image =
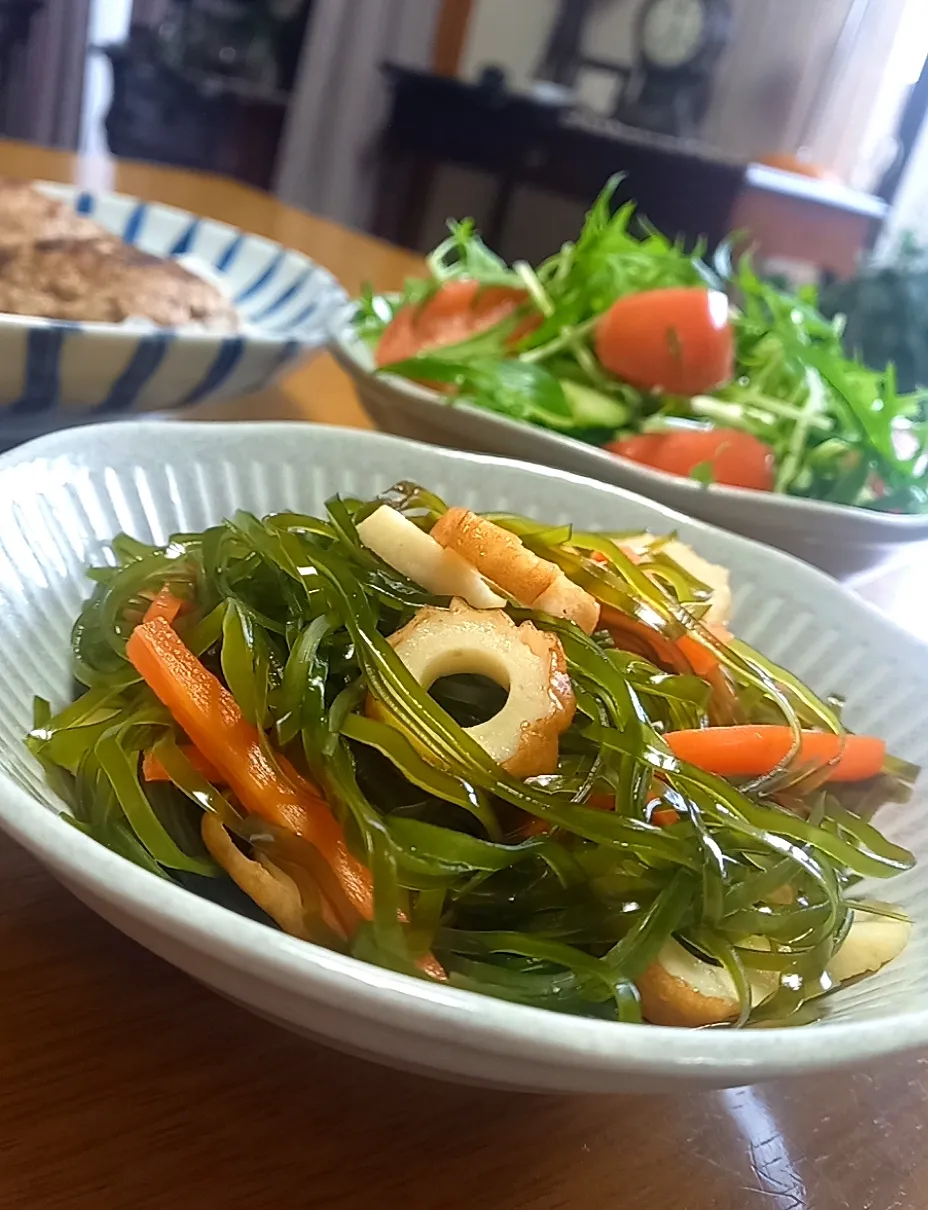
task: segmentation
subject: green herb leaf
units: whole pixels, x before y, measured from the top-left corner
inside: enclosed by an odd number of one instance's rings
[[[716,481],[714,464],[710,461],[704,461],[693,467],[688,477],[698,482],[703,486],[707,487]]]
[[[485,408],[514,418],[552,427],[569,428],[575,424],[574,415],[561,383],[543,367],[514,360],[507,361],[478,358],[465,362],[452,362],[433,355],[424,355],[385,368],[383,372],[395,373],[422,381],[440,382],[455,386],[460,396]]]

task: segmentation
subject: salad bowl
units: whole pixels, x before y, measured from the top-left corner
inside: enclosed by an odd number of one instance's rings
[[[350,315],[333,320],[333,348],[375,421],[390,432],[528,460],[632,489],[692,515],[784,549],[842,578],[869,570],[907,543],[928,539],[928,444],[922,393],[900,393],[894,369],[864,365],[845,337],[843,316],[825,317],[812,290],[792,290],[756,271],[751,252],[734,254],[741,240],[733,236],[713,250],[657,230],[631,201],[619,204],[621,177],[615,176],[599,192],[577,236],[538,264],[506,261],[484,243],[472,219],[448,220],[449,235],[425,258],[425,272],[391,295],[364,290]],[[480,409],[459,413],[464,400]]]
[[[376,373],[372,349],[356,334],[351,315],[342,311],[332,333],[331,348],[335,358],[352,379],[362,405],[377,426],[388,433],[468,451],[519,459],[594,479],[648,497],[678,511],[788,552],[842,580],[874,569],[914,544],[928,541],[928,515],[897,515],[796,497],[699,482],[651,468],[566,435],[470,405],[396,375]]]
[[[878,976],[836,993],[815,1025],[789,1031],[787,1046],[779,1029],[690,1031],[582,1019],[503,1002],[374,967],[286,935],[206,901],[105,849],[61,818],[61,803],[24,745],[36,694],[59,708],[71,697],[70,629],[86,592],[85,567],[108,559],[109,543],[120,530],[159,544],[175,531],[195,532],[243,508],[259,514],[286,509],[319,510],[331,495],[368,495],[402,479],[416,480],[466,507],[529,513],[592,528],[674,530],[706,557],[732,569],[735,632],[774,660],[781,660],[819,692],[846,695],[848,726],[883,735],[900,757],[928,764],[928,650],[819,572],[784,555],[621,490],[556,471],[433,448],[381,435],[312,426],[270,425],[156,425],[132,422],[50,435],[0,458],[0,685],[0,827],[93,909],[119,929],[217,992],[286,1027],[354,1054],[443,1078],[525,1090],[611,1093],[721,1087],[858,1065],[928,1044],[928,918],[924,869],[919,866],[895,880],[892,895],[914,921],[913,937],[903,956]],[[927,859],[924,791],[909,806],[889,809],[886,834]]]

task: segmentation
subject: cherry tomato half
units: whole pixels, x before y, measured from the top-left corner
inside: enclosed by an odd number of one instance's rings
[[[474,280],[452,280],[443,284],[423,304],[408,304],[399,310],[381,337],[376,353],[377,366],[384,366],[408,359],[428,350],[461,342],[487,331],[504,321],[527,302],[527,293],[517,288],[500,286],[483,286]],[[542,316],[529,314],[509,338],[509,343],[515,343],[540,324]]]
[[[606,447],[609,451],[634,461],[674,475],[688,476],[698,467],[706,465],[710,468],[713,481],[719,484],[771,492],[775,479],[775,459],[770,447],[750,434],[730,429],[708,430],[683,430],[641,435],[618,441]]]
[[[688,396],[707,393],[730,381],[734,375],[734,339],[729,320],[729,303],[724,293],[698,288],[672,288],[645,292],[619,298],[603,316],[596,329],[595,348],[599,360],[609,372],[639,389]]]

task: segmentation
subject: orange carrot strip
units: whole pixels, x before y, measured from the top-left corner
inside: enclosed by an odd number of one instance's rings
[[[195,770],[206,780],[215,785],[224,784],[224,780],[222,776],[212,763],[194,746],[190,744],[181,745],[181,750]],[[170,775],[153,751],[149,750],[143,755],[142,772],[144,780],[148,782],[168,782],[172,780]]]
[[[675,809],[658,807],[651,812],[650,821],[655,827],[668,827],[680,821],[681,817]],[[615,797],[611,794],[592,794],[584,805],[597,810],[610,811],[615,811]]]
[[[706,771],[726,777],[749,777],[767,774],[788,756],[793,743],[790,729],[784,726],[750,726],[722,727],[670,733],[665,737],[676,757]],[[853,782],[867,779],[881,773],[885,761],[886,744],[875,737],[851,735],[839,736],[824,732],[804,731],[797,759],[799,763],[823,766],[834,760],[836,764],[830,769],[827,780],[837,782]]]
[[[520,828],[520,835],[524,838],[528,839],[549,834],[552,830],[552,825],[540,818],[531,818]],[[603,793],[591,795],[582,805],[592,809],[607,811],[615,811],[615,799],[614,795]]]
[[[705,679],[714,672],[718,665],[718,659],[711,650],[703,646],[700,642],[689,635],[683,635],[677,641],[678,647],[691,666],[694,674]]]
[[[601,624],[609,630],[618,647],[642,652],[648,659],[675,673],[688,674],[692,671],[691,666],[675,642],[636,619],[626,615],[611,605],[603,604],[601,608]]]
[[[707,682],[712,689],[711,718],[713,725],[720,726],[739,724],[743,716],[741,705],[723,666],[713,651],[705,646],[691,635],[687,634],[677,640],[677,647],[690,664],[695,674]],[[705,627],[720,643],[729,644],[734,636],[722,624],[709,624]]]
[[[695,674],[706,679],[719,668],[719,660],[712,650],[705,646],[691,635],[687,634],[680,637],[677,641],[677,645],[690,664]],[[710,624],[707,628],[712,635],[720,642],[724,644],[731,642],[733,637],[729,631],[723,626]]]
[[[592,809],[607,811],[615,811],[615,795],[608,793],[595,793],[590,795],[586,802],[583,805]]]
[[[539,818],[532,818],[520,829],[520,835],[524,838],[528,839],[546,835],[552,830],[552,826],[546,821]]]
[[[662,636],[623,614],[612,606],[602,605],[602,619],[604,624],[620,632],[637,636],[650,645],[656,656],[677,671],[683,671],[677,658],[670,648],[675,644],[696,675],[707,679],[719,666],[719,661],[711,651],[689,635],[684,635],[673,644]],[[720,642],[728,644],[734,636],[722,624],[708,624],[707,628]],[[630,548],[621,546],[623,553],[634,563],[638,564],[643,560],[638,553]],[[594,562],[607,564],[608,560],[598,552],[594,552],[589,557]]]
[[[679,822],[681,817],[675,809],[671,808],[660,808],[653,811],[649,820],[654,826],[662,828],[670,827]]]
[[[620,543],[617,545],[626,558],[634,564],[638,564],[642,562],[642,556],[635,550]],[[611,566],[611,560],[604,554],[598,551],[589,552],[588,558],[595,563],[604,566]]]
[[[351,908],[365,920],[373,920],[373,880],[369,869],[349,852],[342,828],[318,790],[280,754],[275,757],[280,774],[262,748],[257,729],[245,719],[236,701],[216,677],[205,668],[162,616],[135,628],[127,644],[127,655],[131,663],[195,744],[186,753],[195,752],[232,791],[248,811],[310,842],[331,868]],[[415,963],[422,972],[437,981],[447,981],[447,973],[435,957],[428,953]],[[330,906],[322,887],[323,905]]]
[[[131,663],[207,760],[216,768],[246,810],[286,829],[314,845],[332,869],[348,901],[364,920],[373,920],[373,880],[369,869],[349,852],[343,829],[322,797],[279,756],[280,773],[262,749],[257,729],[246,720],[234,698],[191,652],[163,617],[135,628],[129,639],[126,652]]]
[[[170,624],[174,622],[179,614],[185,609],[186,602],[174,594],[168,585],[164,585],[152,600],[143,618],[143,625],[161,617]]]

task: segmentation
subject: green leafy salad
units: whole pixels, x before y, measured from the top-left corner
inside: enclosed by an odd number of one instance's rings
[[[882,740],[845,731],[838,701],[826,701],[728,632],[729,575],[671,537],[583,531],[511,515],[477,515],[405,482],[373,501],[332,498],[323,517],[286,512],[261,519],[243,512],[202,533],[182,533],[156,548],[122,534],[112,542],[113,564],[89,570],[93,588],[73,628],[73,662],[81,694],[57,715],[41,700],[27,743],[70,808],[73,826],[145,869],[306,940],[400,972],[523,1004],[603,1019],[690,1027],[802,1021],[808,1002],[895,959],[909,936],[905,916],[860,894],[860,879],[885,879],[913,865],[913,855],[883,837],[870,820],[878,806],[907,801],[918,770],[888,755]]]
[[[450,236],[428,257],[428,277],[409,281],[400,296],[364,295],[358,307],[356,329],[374,348],[378,368],[430,386],[485,409],[580,440],[663,471],[720,484],[894,512],[917,513],[928,508],[928,430],[922,418],[922,395],[898,393],[893,366],[878,372],[847,356],[842,347],[843,318],[826,319],[817,308],[814,290],[787,293],[758,277],[749,254],[734,259],[728,244],[709,259],[639,222],[632,203],[613,211],[614,179],[595,202],[578,237],[536,268],[522,261],[510,267],[484,245],[470,220],[450,223]]]

